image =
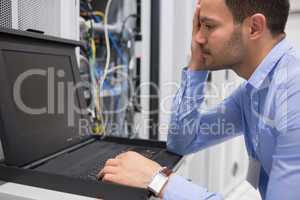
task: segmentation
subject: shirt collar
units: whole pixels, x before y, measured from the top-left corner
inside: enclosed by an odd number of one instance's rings
[[[284,39],[278,43],[269,53],[260,64],[247,82],[247,85],[250,85],[255,88],[258,89],[261,87],[264,81],[272,70],[276,67],[276,65],[282,57],[288,50],[292,48],[291,44],[286,40],[288,39]]]

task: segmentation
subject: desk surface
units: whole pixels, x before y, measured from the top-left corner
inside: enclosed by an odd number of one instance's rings
[[[23,185],[13,183],[9,183],[1,182],[0,180],[0,199],[3,200],[63,200],[95,200],[95,199],[87,197],[76,195],[65,193],[34,187]]]

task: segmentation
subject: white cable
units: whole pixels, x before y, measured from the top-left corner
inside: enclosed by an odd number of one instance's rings
[[[133,57],[130,59],[129,66],[129,70],[134,70],[135,66],[135,59],[136,61],[135,57]]]
[[[104,29],[106,45],[107,52],[105,68],[104,69],[104,73],[100,82],[99,93],[99,97],[100,95],[102,90],[104,82],[108,74],[110,62],[111,53],[109,37],[108,26],[108,19],[110,8],[112,1],[113,0],[108,0],[105,11],[104,25]],[[104,131],[103,135],[105,135],[107,123],[107,120],[104,124],[104,118],[103,109],[102,109],[99,114],[100,116],[100,120],[102,124],[103,128],[104,126]],[[100,101],[101,101],[101,97],[100,96]],[[101,107],[101,102],[100,104]]]
[[[105,37],[107,53],[105,69],[104,73],[105,71],[102,81],[104,82],[105,79],[107,75],[108,67],[109,69],[110,60],[110,56],[111,52],[110,49],[110,45],[108,29],[108,17],[110,8],[112,1],[113,0],[108,0],[105,11],[104,26]]]

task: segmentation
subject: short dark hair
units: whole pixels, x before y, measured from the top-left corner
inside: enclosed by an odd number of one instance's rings
[[[261,13],[266,17],[267,21],[267,25],[269,29],[273,36],[284,33],[289,14],[290,6],[290,0],[225,0],[227,6],[231,12],[235,21],[235,22],[242,23],[246,18],[251,16],[257,13]]]

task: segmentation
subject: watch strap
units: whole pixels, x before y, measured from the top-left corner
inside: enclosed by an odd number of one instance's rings
[[[167,167],[163,167],[160,171],[160,173],[164,174],[167,178],[168,177],[174,172],[169,168]]]

